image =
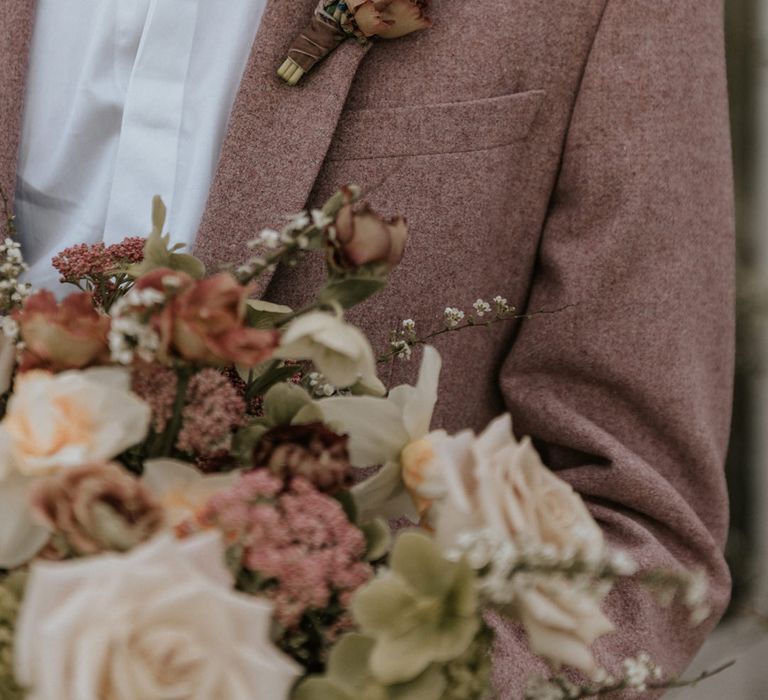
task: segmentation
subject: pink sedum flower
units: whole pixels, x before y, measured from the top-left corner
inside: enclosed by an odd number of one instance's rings
[[[275,604],[275,617],[282,629],[281,646],[301,660],[308,661],[297,648],[296,638],[303,639],[301,624],[308,613],[324,621],[325,629],[319,643],[321,659],[339,633],[352,626],[348,608],[352,594],[372,577],[372,568],[363,561],[367,544],[362,532],[350,522],[338,501],[317,491],[309,482],[299,478],[294,479],[286,486],[283,481],[264,470],[257,470],[243,475],[234,487],[213,496],[200,517],[200,523],[221,529],[236,558],[240,581],[248,592],[266,594]],[[318,659],[318,649],[312,654]]]
[[[228,379],[216,369],[209,368],[201,371],[192,377],[187,389],[186,404],[182,414],[182,427],[178,435],[176,447],[183,452],[204,457],[212,456],[229,449],[233,430],[244,423],[246,406],[245,401]]]

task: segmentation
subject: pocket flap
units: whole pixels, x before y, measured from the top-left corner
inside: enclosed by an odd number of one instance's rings
[[[424,155],[481,150],[505,145],[527,137],[546,92],[537,90],[471,101],[395,108],[380,108],[351,110],[343,112],[328,154],[329,160],[347,160],[399,156]]]

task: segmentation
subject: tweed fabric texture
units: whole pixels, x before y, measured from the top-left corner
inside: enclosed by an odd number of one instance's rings
[[[733,361],[733,208],[720,0],[556,0],[487,0],[481,4],[433,0],[433,29],[366,50],[350,41],[343,45],[298,88],[285,87],[274,74],[286,50],[311,13],[315,0],[270,0],[244,77],[197,242],[197,252],[211,265],[240,258],[245,242],[264,226],[279,226],[285,215],[321,201],[342,183],[356,182],[368,190],[368,200],[383,213],[407,215],[412,233],[406,255],[386,291],[352,315],[381,348],[400,319],[410,316],[422,329],[439,323],[445,304],[468,307],[477,299],[501,295],[526,311],[567,309],[510,325],[443,336],[436,344],[446,360],[435,426],[480,429],[497,413],[510,410],[518,433],[532,435],[546,462],[583,495],[611,541],[629,550],[643,565],[704,567],[710,579],[714,617],[700,628],[690,629],[677,611],[662,609],[634,585],[616,588],[608,605],[618,631],[598,643],[598,659],[609,668],[643,649],[671,673],[682,670],[723,611],[729,597],[729,576],[722,554],[727,528],[727,501],[722,468],[728,439]],[[0,16],[0,183],[11,190],[25,58],[33,7],[31,0],[5,0]],[[498,638],[493,671],[500,700],[522,697],[522,680],[539,666],[524,649],[519,628],[494,617]],[[305,288],[321,279],[322,265],[309,263],[277,271],[261,292],[297,307],[307,300]],[[386,367],[382,378],[390,384],[414,380],[416,360]]]

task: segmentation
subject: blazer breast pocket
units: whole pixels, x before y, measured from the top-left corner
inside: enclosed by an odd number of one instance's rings
[[[469,101],[390,108],[372,108],[348,110],[343,112],[327,156],[328,161],[371,159],[404,156],[432,155],[484,150],[509,145],[527,137],[545,96],[545,91],[534,90]]]

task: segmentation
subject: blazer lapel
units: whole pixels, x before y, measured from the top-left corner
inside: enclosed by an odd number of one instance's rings
[[[303,209],[330,144],[356,69],[367,49],[351,41],[345,42],[297,87],[288,87],[275,75],[294,36],[305,27],[316,4],[316,0],[269,0],[234,106],[215,177],[194,250],[211,268],[229,262],[240,263],[250,254],[246,244],[264,227],[281,227],[287,216]],[[269,282],[269,274],[260,277],[257,293],[262,295]]]
[[[0,186],[5,194],[12,200],[15,188],[19,141],[21,130],[25,80],[36,5],[35,0],[3,0],[0,4],[0,73]]]

